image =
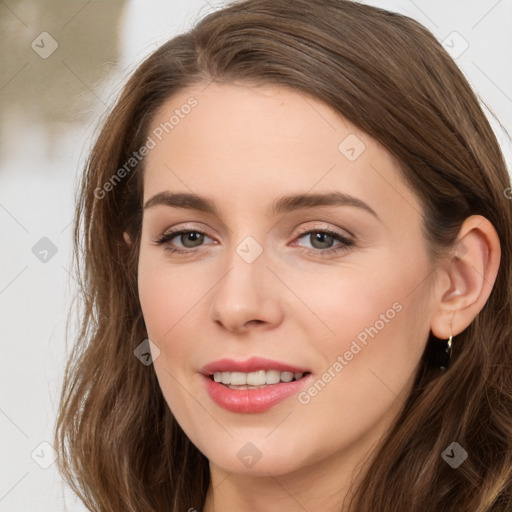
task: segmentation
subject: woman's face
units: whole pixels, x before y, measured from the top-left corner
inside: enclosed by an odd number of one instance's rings
[[[322,462],[355,461],[384,434],[409,393],[428,336],[434,304],[432,267],[420,228],[420,204],[401,178],[395,161],[382,146],[318,100],[284,88],[213,84],[190,87],[169,100],[155,117],[149,134],[144,181],[144,210],[138,279],[140,299],[149,339],[156,345],[154,367],[165,399],[182,429],[214,466],[235,473],[283,475]]]

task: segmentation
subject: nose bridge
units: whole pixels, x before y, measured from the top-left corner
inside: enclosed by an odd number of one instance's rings
[[[213,290],[211,310],[213,320],[222,324],[230,330],[237,330],[241,329],[250,322],[274,324],[280,321],[281,315],[278,298],[279,292],[279,286],[272,274],[267,267],[268,261],[267,254],[263,246],[253,236],[245,236],[226,257],[226,265],[228,269]]]

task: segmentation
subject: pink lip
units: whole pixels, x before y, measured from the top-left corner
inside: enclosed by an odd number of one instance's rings
[[[204,366],[201,371],[208,394],[213,401],[228,411],[240,413],[258,413],[263,412],[290,396],[295,394],[311,380],[312,376],[309,370],[265,358],[254,357],[244,361],[236,361],[228,358],[215,361]],[[232,389],[214,381],[210,376],[216,372],[233,372],[238,371],[246,373],[259,370],[277,370],[281,372],[304,373],[309,373],[299,380],[286,383],[283,382],[266,386],[261,388],[247,389]]]
[[[246,389],[231,389],[221,384],[216,382],[210,377],[203,375],[207,392],[211,399],[220,406],[229,411],[239,413],[260,413],[265,411],[288,397],[297,393],[311,380],[312,375],[310,374],[297,381],[268,385],[262,388]]]
[[[201,370],[201,374],[208,376],[216,372],[242,372],[247,373],[262,370],[277,370],[281,372],[304,373],[310,371],[307,369],[297,367],[281,362],[259,357],[253,357],[245,361],[237,361],[227,358],[221,359],[210,363],[204,366]]]

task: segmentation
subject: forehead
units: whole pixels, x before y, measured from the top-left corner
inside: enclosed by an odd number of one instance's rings
[[[155,143],[145,160],[144,200],[164,190],[175,190],[209,196],[218,193],[239,206],[250,199],[266,208],[274,197],[290,193],[323,192],[337,190],[364,198],[365,202],[384,202],[390,205],[394,202],[417,202],[404,182],[391,155],[378,143],[324,103],[303,93],[279,86],[250,86],[246,84],[212,84],[198,85],[183,90],[166,101],[153,118],[149,134]]]

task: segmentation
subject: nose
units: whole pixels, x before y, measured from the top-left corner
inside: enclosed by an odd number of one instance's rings
[[[253,328],[264,329],[276,327],[282,322],[283,314],[283,296],[283,285],[267,267],[267,262],[263,254],[251,263],[247,263],[235,252],[229,263],[229,269],[214,287],[212,292],[211,307],[211,317],[215,323],[232,332],[244,332]]]

